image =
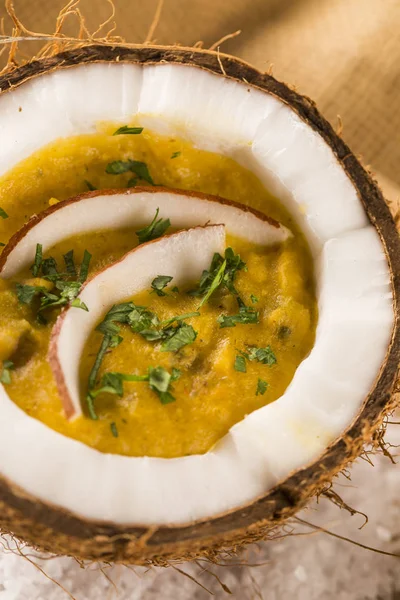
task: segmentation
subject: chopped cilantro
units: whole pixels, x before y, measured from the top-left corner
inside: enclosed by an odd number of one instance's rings
[[[235,359],[234,366],[234,368],[236,371],[246,373],[247,369],[246,366],[246,362],[244,357],[240,355],[237,355]]]
[[[80,269],[79,277],[79,281],[81,284],[85,282],[87,278],[89,270],[89,267],[92,256],[89,252],[85,249],[83,258]]]
[[[151,285],[152,290],[159,296],[166,296],[167,294],[163,291],[166,286],[172,281],[173,277],[169,276],[158,275],[152,282]]]
[[[235,296],[236,296],[239,306],[244,306],[234,285],[234,282],[237,272],[246,268],[246,264],[241,259],[239,255],[234,253],[233,249],[229,247],[225,251],[224,258],[218,253],[214,254],[209,270],[204,270],[199,282],[198,288],[188,293],[193,296],[203,296],[199,308],[206,302],[218,287],[229,289],[227,290]]]
[[[42,255],[42,244],[36,244],[36,248],[35,255],[34,263],[31,268],[32,275],[36,278],[38,274],[42,263],[43,258]]]
[[[127,188],[135,187],[137,183],[138,179],[136,177],[132,177],[128,180],[127,184]]]
[[[189,318],[195,317],[200,315],[200,312],[196,311],[196,312],[187,313],[180,315],[161,321],[161,323],[160,324],[164,326],[172,324],[173,322],[177,322],[188,319]]]
[[[6,246],[6,244],[2,242],[0,242],[0,247],[2,247]]]
[[[253,294],[251,294],[250,299],[251,297],[251,302],[254,304],[258,302],[259,301],[258,297],[257,297]]]
[[[113,437],[117,438],[119,434],[118,435],[118,430],[116,425],[115,422],[112,422],[110,425],[110,429],[113,436]]]
[[[41,264],[41,268],[43,276],[51,278],[54,277],[59,278],[59,273],[58,273],[56,260],[52,257],[48,257],[50,258],[43,259]]]
[[[150,174],[146,163],[139,161],[129,159],[126,161],[121,161],[119,160],[111,162],[107,165],[105,170],[107,174],[112,174],[116,175],[125,173],[130,172],[134,173],[138,178],[145,181],[151,185],[155,185],[155,184]]]
[[[175,152],[171,155],[171,157],[169,158],[174,159],[180,156],[181,154],[181,152],[179,151]]]
[[[118,174],[122,174],[127,172],[130,171],[130,165],[131,161],[117,161],[119,160],[111,162],[106,166],[106,173],[111,174],[117,175]]]
[[[179,290],[177,286],[175,286],[170,290],[175,293],[179,293]]]
[[[167,340],[162,343],[161,348],[161,352],[172,352],[177,351],[183,347],[194,342],[197,336],[197,333],[192,326],[185,323],[181,323],[177,326],[172,328],[173,330],[172,334]],[[163,331],[168,331],[169,327],[168,329]]]
[[[155,185],[153,180],[150,174],[147,166],[146,163],[132,160],[131,162],[130,160],[131,166],[130,164],[130,169],[138,178],[143,180],[150,184],[151,185]]]
[[[143,127],[133,127],[125,125],[120,127],[111,135],[115,136],[117,135],[132,134],[141,134],[143,130]]]
[[[10,370],[11,372],[14,368],[14,364],[12,361],[8,360],[4,360],[2,366],[2,370],[0,376],[0,382],[4,384],[10,384],[11,382],[11,375]]]
[[[257,384],[256,396],[260,395],[264,395],[265,391],[266,392],[268,385],[268,384],[266,381],[259,378]]]
[[[251,346],[253,347],[248,347],[248,352],[240,352],[244,357],[250,361],[257,361],[263,364],[266,364],[270,366],[277,363],[276,357],[270,346],[266,346],[265,348],[259,348],[255,346]]]
[[[147,226],[135,232],[138,237],[139,244],[161,237],[166,231],[170,226],[171,224],[169,219],[158,219],[159,209],[158,207],[156,213],[151,223]]]
[[[76,277],[77,274],[74,259],[74,250],[71,249],[71,250],[66,253],[63,257],[66,269],[66,272],[71,276]],[[35,260],[35,265],[36,263],[36,258]]]
[[[98,189],[89,181],[87,180],[84,180],[85,183],[89,191],[94,191]]]
[[[7,219],[9,216],[6,212],[5,210],[0,207],[0,217],[3,219]]]
[[[173,368],[171,374],[161,366],[155,368],[149,367],[147,375],[140,375],[111,372],[105,373],[102,378],[100,386],[97,390],[93,390],[89,391],[88,396],[89,413],[94,413],[95,417],[91,418],[98,418],[94,410],[93,400],[101,393],[108,393],[117,395],[122,397],[124,392],[123,385],[124,381],[133,382],[148,382],[150,389],[158,395],[162,404],[166,404],[175,401],[174,397],[171,393],[171,382],[176,381],[180,376],[180,370]]]
[[[250,307],[242,306],[239,309],[239,314],[233,315],[221,315],[217,320],[221,328],[230,327],[234,327],[238,324],[255,324],[259,322],[259,313]]]
[[[34,298],[43,292],[47,292],[47,290],[40,286],[33,286],[24,284],[16,283],[16,291],[18,299],[22,304],[31,304]]]

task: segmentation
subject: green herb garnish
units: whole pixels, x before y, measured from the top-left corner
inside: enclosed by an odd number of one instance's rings
[[[161,348],[161,352],[172,352],[180,350],[183,347],[194,342],[197,336],[197,333],[192,326],[185,323],[181,323],[176,327],[172,328],[173,330],[172,334],[167,340],[162,343]],[[168,332],[168,329],[163,331]]]
[[[257,384],[256,396],[260,395],[264,395],[267,389],[268,385],[268,384],[266,381],[259,378]]]
[[[139,244],[156,239],[162,236],[170,226],[171,224],[169,219],[158,219],[159,209],[158,207],[156,213],[151,223],[147,226],[135,232],[138,237]]]
[[[77,274],[72,249],[63,256],[66,269],[65,273],[59,272],[56,260],[52,257],[43,259],[43,250],[41,244],[37,244],[36,249],[34,263],[31,268],[32,274],[36,277],[41,277],[52,282],[54,286],[54,290],[50,292],[46,287],[17,283],[16,288],[17,297],[21,303],[30,305],[36,297],[40,300],[37,316],[38,321],[43,324],[47,321],[41,313],[45,310],[51,308],[64,306],[68,304],[74,307],[88,311],[88,308],[84,302],[77,298],[83,283],[87,277],[91,256],[89,252],[85,250],[78,279],[76,280]]]
[[[105,170],[107,174],[112,174],[116,175],[125,173],[130,171],[130,165],[131,161],[113,161],[107,165]]]
[[[96,191],[97,189],[90,181],[86,180],[84,180],[85,183],[89,191]]]
[[[5,210],[0,207],[0,217],[4,219],[7,219],[9,216],[6,212]]]
[[[117,438],[119,434],[118,435],[118,430],[116,425],[115,422],[112,422],[110,425],[110,429],[113,436],[113,437]]]
[[[125,125],[117,129],[112,135],[114,136],[118,135],[131,134],[141,134],[143,130],[143,127],[133,127]]]
[[[174,286],[171,290],[171,292],[178,293],[179,293],[179,290],[177,286]]]
[[[42,244],[37,244],[36,247],[34,263],[31,268],[32,275],[36,278],[38,274],[42,263],[43,258],[42,253]]]
[[[130,159],[126,161],[114,161],[108,164],[105,169],[106,173],[111,174],[117,175],[125,173],[130,172],[134,173],[138,178],[145,181],[151,185],[155,185],[155,184],[150,174],[146,163]]]
[[[14,368],[14,364],[12,361],[8,360],[4,360],[2,366],[2,370],[0,376],[0,382],[4,384],[10,384],[11,382],[11,372]]]
[[[181,152],[179,151],[177,151],[173,153],[170,158],[173,159],[174,159],[180,156],[181,154]]]
[[[239,309],[239,314],[233,315],[221,315],[217,320],[221,328],[230,327],[234,327],[238,324],[255,324],[259,322],[259,313],[250,307],[242,306]]]
[[[239,355],[237,355],[235,359],[234,366],[234,368],[236,371],[246,373],[247,371],[245,358],[243,356]]]
[[[63,257],[66,269],[66,271],[70,276],[74,277],[78,276],[77,275],[74,259],[74,250],[69,250]],[[35,262],[36,264],[36,259]]]
[[[252,303],[254,304],[258,302],[259,301],[258,297],[257,297],[253,294],[251,294],[250,298]]]
[[[155,368],[149,367],[147,375],[139,375],[110,372],[104,374],[101,381],[101,387],[96,390],[89,392],[89,397],[93,407],[93,401],[100,393],[110,393],[122,397],[124,392],[123,387],[123,382],[148,382],[150,387],[159,397],[162,404],[166,404],[175,401],[175,397],[172,394],[171,382],[177,380],[180,376],[180,371],[177,369],[173,369],[171,375],[167,370],[160,366]]]
[[[152,282],[151,285],[152,290],[159,296],[166,296],[167,294],[163,291],[166,286],[172,281],[173,277],[169,276],[158,275]]]
[[[266,346],[265,348],[259,348],[255,346],[251,346],[253,347],[248,347],[248,352],[241,352],[242,356],[244,356],[247,360],[252,361],[257,361],[263,364],[267,364],[267,365],[271,366],[277,363],[276,357],[270,346]]]
[[[22,304],[26,304],[28,305],[32,303],[33,299],[42,293],[47,293],[46,288],[39,286],[33,286],[24,284],[16,283],[16,291],[18,299]]]
[[[189,291],[189,295],[196,296],[203,296],[199,308],[209,299],[216,289],[221,288],[225,288],[237,298],[239,306],[244,306],[234,285],[234,282],[237,272],[246,268],[246,264],[241,260],[240,255],[234,253],[233,248],[226,248],[224,258],[218,253],[214,254],[209,270],[203,271],[199,284],[197,289]]]
[[[79,278],[80,279],[78,279],[81,284],[85,282],[87,278],[89,270],[89,267],[92,256],[89,252],[85,249],[83,258],[80,269]]]
[[[0,242],[0,247],[2,247],[6,246],[6,244],[2,242]]]

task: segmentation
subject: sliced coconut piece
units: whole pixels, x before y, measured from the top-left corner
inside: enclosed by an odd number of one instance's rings
[[[5,279],[13,277],[18,272],[32,263],[37,243],[41,243],[44,252],[61,240],[74,235],[105,229],[115,229],[125,227],[135,227],[139,229],[150,223],[159,208],[159,218],[169,218],[173,227],[181,229],[201,225],[216,223],[224,223],[228,233],[235,236],[250,239],[256,244],[264,246],[282,242],[291,235],[288,229],[266,215],[242,205],[209,195],[159,187],[145,188],[137,187],[126,191],[114,190],[91,192],[59,203],[34,217],[12,237],[0,256],[0,275]]]
[[[175,285],[199,279],[203,271],[209,267],[214,253],[223,253],[225,246],[225,225],[210,225],[179,232],[141,245],[127,254],[119,261],[106,268],[90,280],[77,297],[89,307],[89,312],[79,311],[69,308],[60,315],[53,329],[49,351],[49,359],[67,418],[79,416],[82,412],[80,400],[79,377],[79,364],[84,345],[94,327],[101,317],[112,305],[125,300],[146,289],[150,289],[151,283],[158,273],[168,273],[174,280]]]

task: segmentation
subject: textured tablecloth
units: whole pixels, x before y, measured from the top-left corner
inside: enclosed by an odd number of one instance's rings
[[[382,174],[380,180],[388,197],[397,202],[400,195],[395,184],[400,184],[400,0],[165,0],[163,13],[154,37],[160,43],[192,44],[202,39],[206,48],[226,34],[242,29],[242,35],[227,42],[220,48],[238,55],[264,70],[273,62],[275,75],[296,85],[298,89],[314,98],[327,118],[336,124],[337,114],[342,116],[345,138],[364,161]],[[237,599],[296,600],[400,600],[400,560],[369,551],[321,533],[296,525],[295,533],[309,533],[255,546],[236,560],[264,564],[257,567],[211,567]],[[299,516],[304,519],[322,525],[331,531],[386,551],[400,553],[400,468],[381,456],[374,459],[375,467],[360,459],[351,470],[351,481],[339,477],[335,488],[352,507],[369,515],[369,523],[359,532],[364,519],[359,515],[351,516],[325,500],[313,504]],[[84,570],[70,558],[59,558],[43,561],[34,558],[35,562],[79,600],[200,600],[209,598],[209,593],[174,569],[132,569],[116,566],[100,571],[96,565]],[[0,600],[62,600],[68,598],[67,594],[27,560],[6,548],[0,554]],[[140,42],[145,39],[156,7],[156,0],[115,0],[120,33],[128,40]],[[58,0],[15,0],[15,6],[26,25],[38,31],[51,31],[56,14],[63,3]],[[200,564],[181,567],[220,598],[228,597],[215,579],[200,568],[208,565]],[[107,4],[101,0],[87,0],[81,3],[91,29],[109,14]],[[393,443],[400,443],[400,426],[393,425],[390,433]],[[113,578],[116,588],[106,578]],[[30,550],[25,550],[31,560]]]

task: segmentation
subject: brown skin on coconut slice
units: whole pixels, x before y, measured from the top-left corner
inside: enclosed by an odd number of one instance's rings
[[[20,261],[21,245],[28,233],[34,234],[34,228],[53,215],[58,215],[62,218],[61,211],[65,208],[88,199],[106,196],[128,196],[134,204],[137,195],[145,193],[157,196],[167,193],[177,197],[182,196],[182,202],[186,197],[206,201],[215,205],[220,205],[241,211],[245,216],[254,217],[265,224],[265,244],[270,244],[270,236],[276,236],[276,242],[284,241],[290,234],[288,230],[274,219],[254,209],[230,200],[204,193],[168,188],[160,186],[154,187],[138,186],[127,190],[121,189],[105,189],[84,193],[60,202],[50,207],[39,214],[31,217],[27,223],[12,236],[0,255],[0,274],[5,278],[12,277],[19,270],[31,264],[34,256],[37,241],[42,241],[41,234],[36,234],[27,253],[24,249],[26,260],[22,266]],[[203,222],[197,222],[189,216],[190,226],[203,225],[213,220],[205,212]],[[181,228],[178,218],[174,218],[167,214],[167,208],[164,218],[171,217],[171,226]],[[131,222],[125,222],[124,226],[130,226],[140,228],[148,223],[138,224],[133,217]],[[263,242],[262,224],[258,229],[259,235],[256,241]],[[154,211],[163,205],[162,196],[157,202]],[[86,224],[84,232],[95,230],[95,227],[88,228]],[[80,233],[84,230],[78,231],[78,227],[85,224],[79,222],[76,233]],[[11,262],[16,265],[7,272]],[[235,232],[239,237],[241,226]],[[43,248],[44,253],[48,248]],[[181,213],[185,215],[185,209]],[[257,221],[253,222],[257,227]],[[222,222],[219,217],[218,222]],[[57,239],[55,243],[61,240]]]
[[[165,565],[168,559],[189,559],[200,555],[214,557],[219,551],[263,538],[266,532],[297,512],[326,483],[331,482],[335,474],[360,453],[364,445],[380,427],[383,416],[396,405],[393,395],[397,381],[400,352],[399,300],[400,296],[400,242],[396,227],[381,193],[375,182],[324,118],[320,115],[312,101],[300,95],[281,82],[232,57],[209,51],[178,48],[141,46],[127,48],[95,45],[65,52],[53,57],[30,63],[0,78],[0,89],[6,90],[31,78],[53,70],[84,63],[117,61],[144,64],[172,63],[194,66],[272,94],[288,105],[315,131],[324,139],[353,183],[368,215],[381,237],[391,271],[395,323],[390,346],[378,377],[358,416],[348,430],[336,441],[329,446],[317,462],[297,471],[262,497],[248,505],[211,519],[186,526],[153,528],[135,527],[121,527],[80,519],[68,512],[51,506],[26,495],[4,479],[0,480],[0,506],[2,510],[1,526],[29,542],[52,552],[67,553],[83,558]]]

